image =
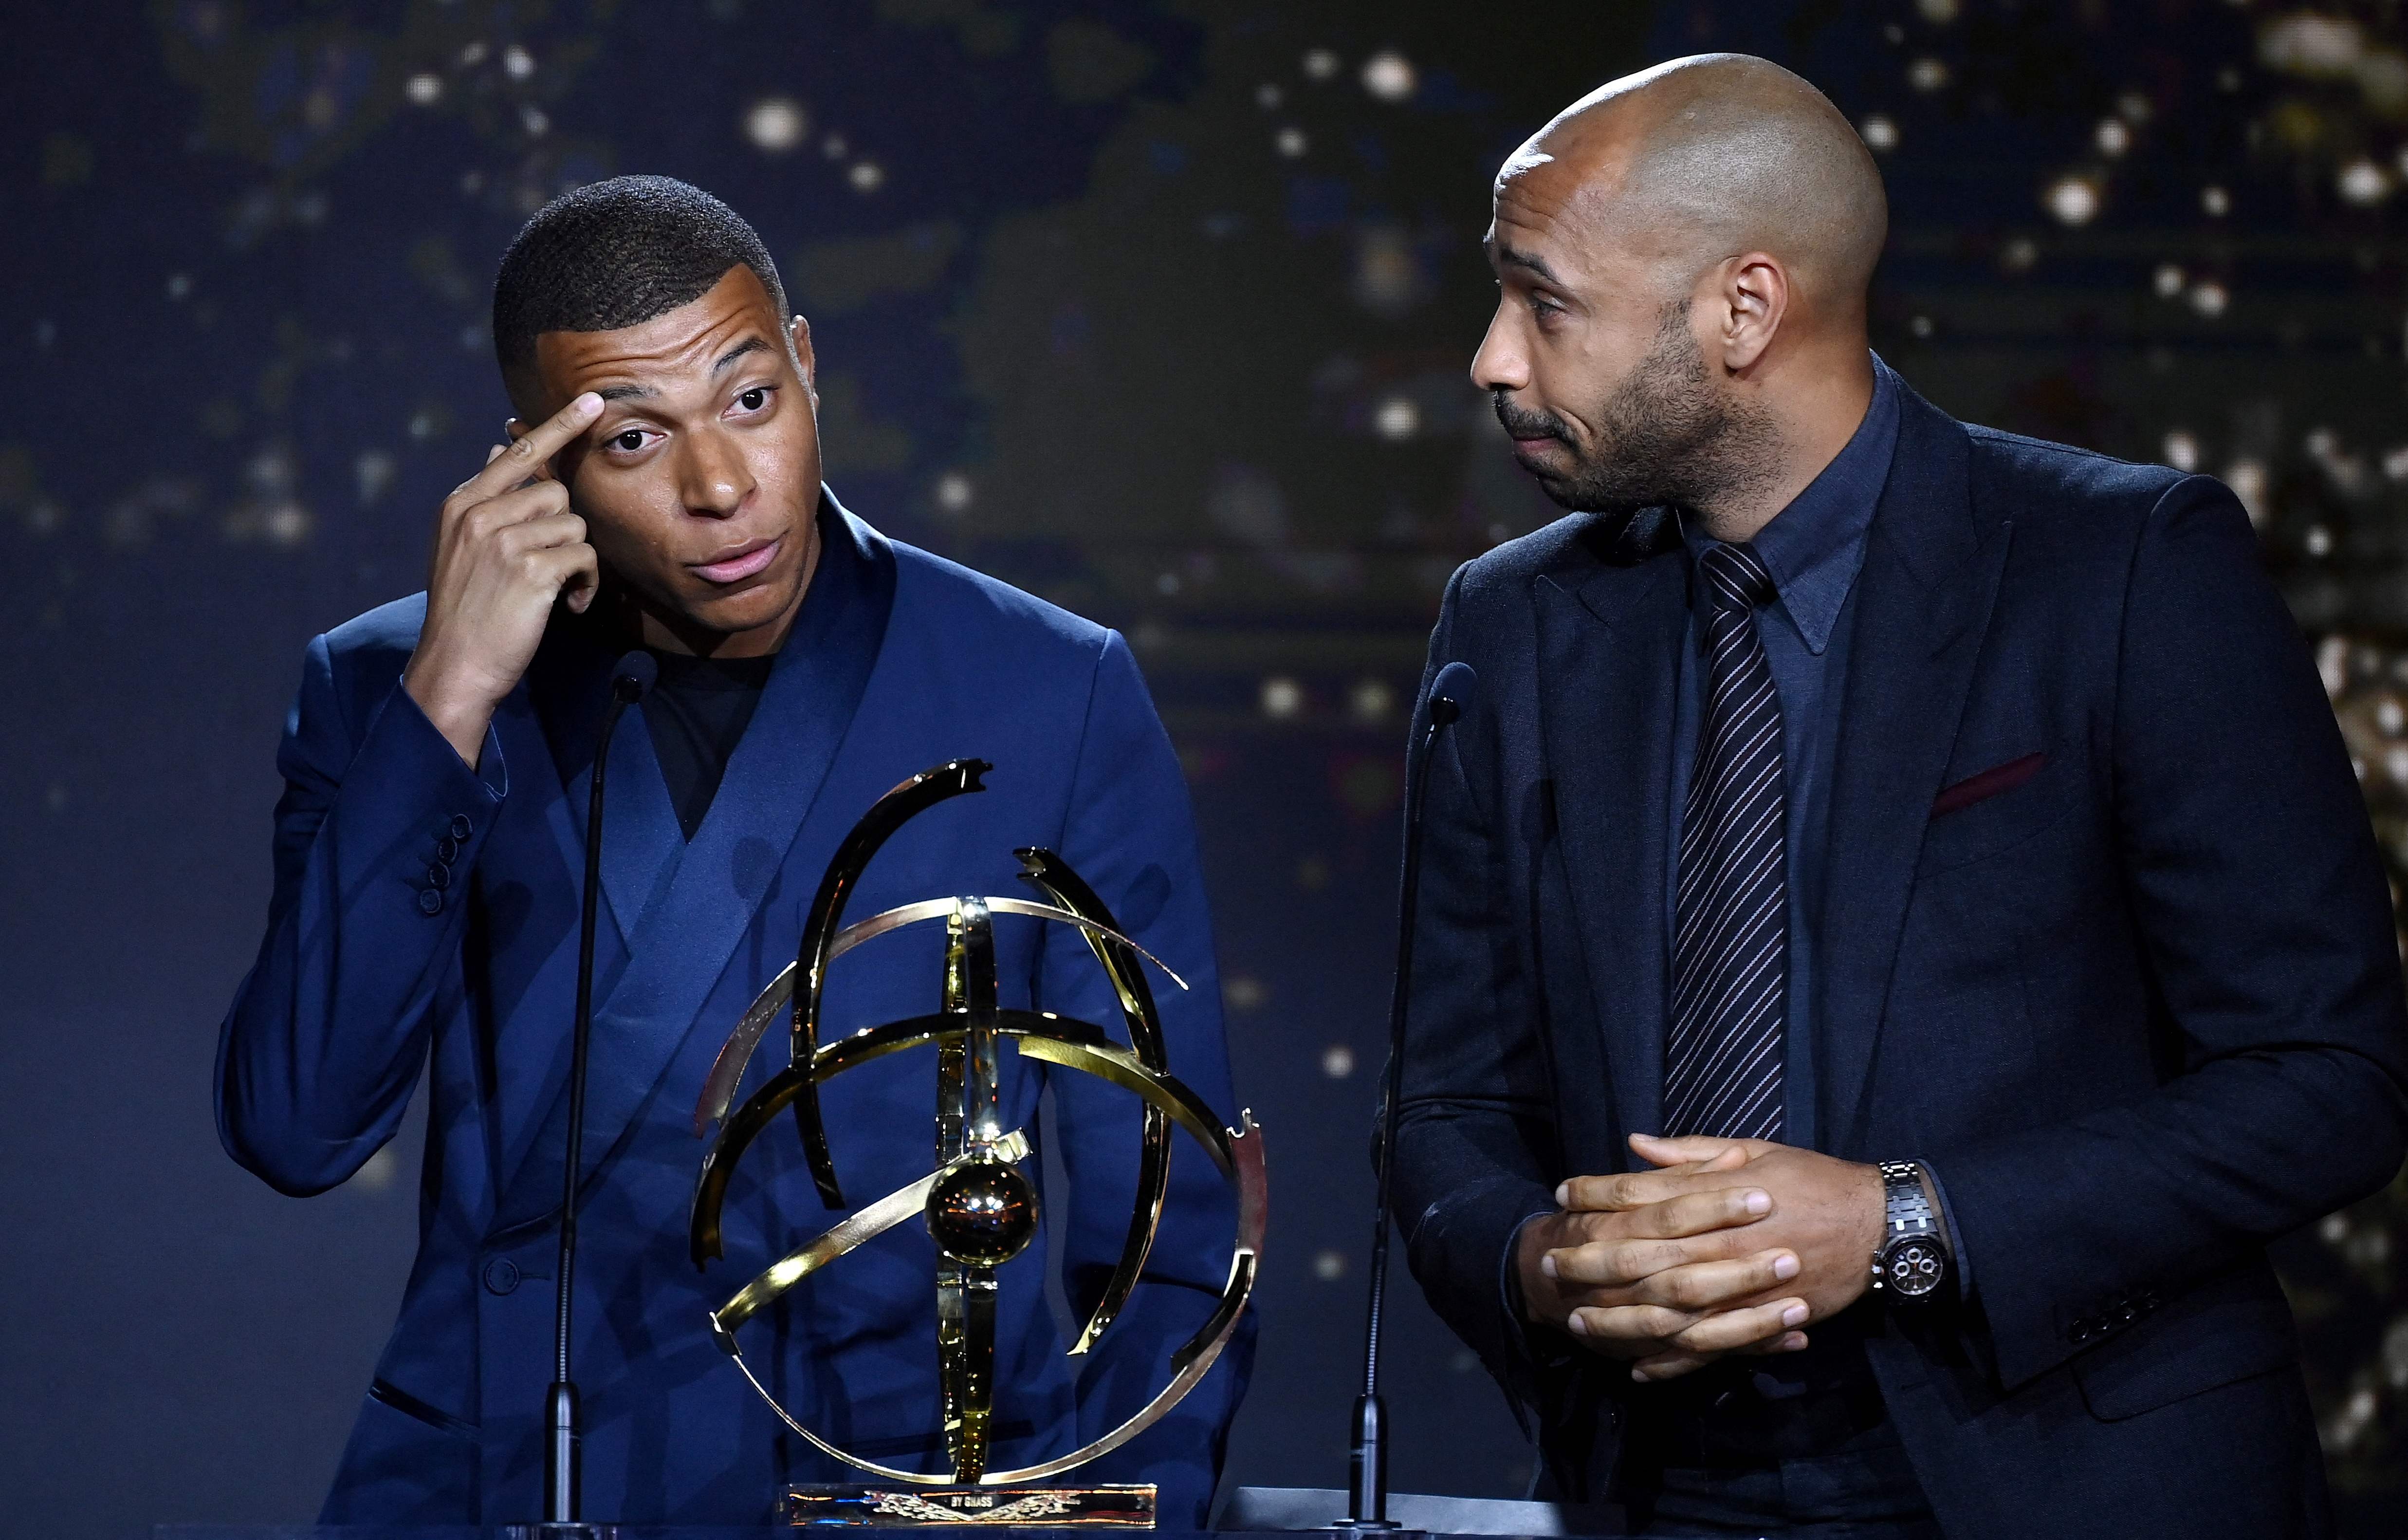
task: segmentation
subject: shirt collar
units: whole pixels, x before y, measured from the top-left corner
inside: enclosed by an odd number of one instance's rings
[[[1772,577],[1780,602],[1812,654],[1824,653],[1862,562],[1865,540],[1894,455],[1899,425],[1898,381],[1877,354],[1871,358],[1874,389],[1865,415],[1848,443],[1820,474],[1756,535],[1750,545]],[[1693,516],[1683,515],[1682,532],[1693,558],[1715,543]]]

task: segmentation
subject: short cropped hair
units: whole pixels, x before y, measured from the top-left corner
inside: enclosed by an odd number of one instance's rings
[[[496,354],[506,381],[515,387],[532,376],[538,335],[547,331],[607,331],[639,324],[699,298],[739,264],[756,274],[782,319],[786,299],[772,259],[754,228],[719,199],[683,181],[658,176],[626,176],[580,186],[549,202],[527,221],[502,258],[494,289],[493,327]]]

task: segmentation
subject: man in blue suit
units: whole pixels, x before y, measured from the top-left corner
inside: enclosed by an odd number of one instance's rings
[[[1412,1267],[1435,1303],[1503,1383],[1567,1495],[1621,1501],[1640,1533],[1881,1537],[2278,1536],[2330,1533],[2316,1438],[2267,1242],[2390,1180],[2408,1139],[2401,977],[2383,869],[2320,684],[2233,495],[2216,482],[1961,425],[1928,406],[1867,351],[1866,289],[1886,229],[1879,175],[1847,122],[1809,84],[1760,60],[1707,55],[1614,82],[1566,111],[1499,172],[1489,243],[1501,301],[1473,366],[1527,470],[1574,515],[1468,565],[1448,591],[1429,660],[1475,669],[1477,700],[1434,754],[1398,1183]]]
[[[950,758],[991,760],[990,788],[914,818],[869,866],[849,914],[931,897],[1022,893],[1015,847],[1054,849],[1189,989],[1159,988],[1171,1071],[1232,1118],[1208,911],[1181,772],[1121,637],[877,532],[822,488],[810,340],[755,233],[715,198],[663,178],[624,178],[569,193],[531,220],[501,265],[494,322],[515,439],[443,503],[428,592],[373,611],[313,641],[283,742],[269,928],[223,1028],[215,1095],[227,1150],[280,1192],[309,1195],[343,1182],[392,1136],[421,1077],[430,1101],[417,1263],[325,1507],[325,1522],[491,1523],[538,1516],[588,778],[615,657],[638,645],[659,659],[658,684],[620,724],[609,757],[576,1311],[588,1515],[659,1523],[764,1523],[782,1484],[852,1474],[786,1432],[712,1342],[706,1317],[758,1269],[831,1222],[791,1132],[757,1143],[724,1201],[725,1265],[700,1275],[687,1256],[696,1100],[722,1039],[795,953],[807,906],[838,842],[882,793]],[[994,1468],[1036,1464],[1112,1428],[1169,1379],[1168,1359],[1211,1313],[1227,1273],[1231,1206],[1208,1162],[1175,1159],[1159,1237],[1129,1308],[1085,1359],[1067,1358],[1042,1289],[1043,1240],[1000,1270]],[[801,1422],[858,1456],[942,1471],[931,1242],[906,1224],[808,1280],[747,1331],[749,1360]],[[1097,1080],[1005,1055],[1002,1125],[1045,1139],[1067,1184],[1042,1194],[1076,1309],[1092,1306],[1120,1254],[1136,1187],[1142,1104]],[[913,1183],[932,1168],[937,1082],[929,1055],[898,1054],[830,1082],[824,1104],[836,1162],[855,1202]],[[1246,1338],[1169,1419],[1082,1474],[1159,1483],[1166,1525],[1199,1525],[1245,1374]],[[994,928],[1002,1005],[1117,1022],[1116,998],[1076,929],[1002,915]],[[937,1008],[944,942],[925,928],[876,941],[831,971],[822,1040]]]

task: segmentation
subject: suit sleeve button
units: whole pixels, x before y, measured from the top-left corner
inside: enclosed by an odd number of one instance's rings
[[[437,858],[440,861],[448,863],[456,859],[460,847],[458,842],[447,834],[437,841],[436,846]]]
[[[430,888],[420,890],[418,897],[418,906],[423,914],[430,916],[439,914],[443,906],[442,894]]]
[[[452,875],[450,867],[438,859],[428,867],[425,878],[432,888],[441,890],[447,888]]]
[[[512,1261],[505,1258],[492,1259],[483,1270],[482,1280],[487,1290],[496,1295],[507,1295],[514,1291],[520,1281],[520,1272]]]
[[[452,819],[449,826],[449,833],[453,839],[466,841],[473,833],[473,824],[466,814],[455,814]]]

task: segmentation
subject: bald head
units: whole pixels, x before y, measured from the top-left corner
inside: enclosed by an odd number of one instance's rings
[[[1606,84],[1560,113],[1500,168],[1496,188],[1501,199],[1519,190],[1559,209],[1562,219],[1595,238],[1627,244],[1678,290],[1716,261],[1762,250],[1789,266],[1802,311],[1792,324],[1860,317],[1867,287],[1886,236],[1886,205],[1877,167],[1853,126],[1814,86],[1773,63],[1742,54],[1709,54],[1676,60]]]

